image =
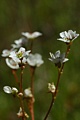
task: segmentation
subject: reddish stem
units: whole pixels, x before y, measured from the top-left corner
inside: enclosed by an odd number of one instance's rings
[[[30,71],[31,69],[31,90],[33,97],[32,96],[30,105],[31,107],[30,106],[31,110],[30,108],[31,118],[31,120],[34,120],[34,79],[35,67],[31,67]]]
[[[58,77],[56,87],[54,95],[52,92],[52,99],[48,110],[46,115],[44,119],[45,120],[48,118],[50,112],[55,101],[56,95],[57,97],[58,85],[59,87],[60,78],[63,72],[64,64],[65,64],[64,62],[59,70],[58,68]],[[67,57],[70,51],[70,48],[72,43],[68,44],[66,52],[65,57]]]
[[[20,91],[23,95],[23,83],[22,85],[23,79],[23,69],[24,69],[22,65],[21,68],[21,73],[20,86]],[[22,115],[22,120],[25,120],[25,114],[23,101],[22,95],[20,98],[21,105],[23,116]]]
[[[16,81],[16,83],[20,84],[19,83],[18,76],[17,77],[16,70],[12,69],[12,72]]]
[[[45,117],[44,120],[46,120],[48,117],[53,105],[56,98],[57,93],[60,80],[61,74],[59,70],[58,73],[58,78],[56,86],[55,93],[52,93],[52,98],[49,108]]]

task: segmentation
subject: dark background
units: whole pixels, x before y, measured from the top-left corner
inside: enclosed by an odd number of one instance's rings
[[[66,31],[70,29],[75,30],[79,33],[80,33],[80,1],[78,0],[0,0],[0,52],[2,53],[3,48],[4,49],[10,49],[10,45],[15,41],[13,40],[19,39],[21,36],[21,32],[32,32],[37,31],[42,32],[43,36],[34,41],[34,48],[33,52],[36,53],[36,52],[42,54],[44,62],[44,66],[43,64],[40,68],[37,68],[35,75],[35,120],[43,120],[44,117],[47,110],[48,109],[51,98],[50,94],[47,93],[47,84],[48,82],[52,82],[56,83],[57,77],[57,69],[53,64],[53,63],[48,60],[49,56],[49,52],[53,52],[53,53],[58,50],[61,50],[61,52],[65,52],[66,48],[65,44],[59,41],[57,41],[57,38],[59,38],[59,33],[66,30]],[[49,119],[50,120],[79,120],[80,118],[80,46],[79,41],[80,37],[76,40],[75,40],[71,48],[71,50],[69,56],[69,61],[65,64],[64,73],[61,78],[60,84],[59,87],[59,92],[53,108],[50,114]],[[0,119],[3,120],[18,120],[16,113],[18,112],[19,108],[19,101],[11,96],[3,92],[3,86],[7,85],[12,86],[16,86],[13,75],[12,74],[10,69],[6,64],[4,58],[1,57],[0,60]],[[30,77],[28,69],[26,67],[24,74],[24,88],[28,87],[30,85],[28,85]],[[27,113],[27,108],[26,111]]]

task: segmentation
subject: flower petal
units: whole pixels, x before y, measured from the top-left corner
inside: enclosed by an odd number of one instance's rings
[[[8,58],[4,59],[6,60],[6,64],[12,69],[19,69],[19,65],[12,59]]]
[[[18,92],[17,88],[13,87],[12,88],[12,93],[18,93]]]
[[[24,96],[27,97],[32,97],[33,96],[31,92],[31,88],[28,88],[24,90]]]
[[[34,66],[38,67],[45,62],[42,60],[42,56],[40,54],[36,53],[37,54],[30,54],[28,58],[27,57],[27,62],[30,66]]]
[[[29,39],[33,39],[38,37],[42,35],[42,33],[38,32],[28,33],[30,32],[22,32],[22,36],[23,35]]]
[[[62,41],[66,43],[69,43],[74,40],[80,35],[75,33],[77,32],[76,31],[68,30],[68,32],[66,31],[60,33],[60,37],[62,38],[57,39],[61,41]]]
[[[11,51],[6,49],[2,51],[2,57],[6,57],[9,56],[9,55]]]
[[[4,86],[3,88],[4,92],[9,94],[12,93],[11,87],[7,86]]]
[[[60,56],[60,50],[58,50],[57,52],[56,50],[55,57],[55,58],[59,58]]]

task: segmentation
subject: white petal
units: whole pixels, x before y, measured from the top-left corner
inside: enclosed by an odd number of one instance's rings
[[[38,32],[31,33],[27,32],[22,32],[22,36],[23,35],[29,39],[33,39],[42,35],[42,33]]]
[[[50,57],[54,59],[55,59],[55,58],[54,54],[50,52]]]
[[[64,42],[66,43],[69,43],[70,41],[70,40],[59,38],[60,39],[56,39]]]
[[[40,54],[36,53],[37,54],[30,54],[28,58],[27,59],[27,63],[31,66],[36,66],[38,67],[45,62],[42,60],[42,56]]]
[[[24,96],[27,97],[32,97],[31,89],[29,88],[28,88],[24,90]]]
[[[6,57],[9,56],[9,55],[11,51],[6,49],[2,51],[2,57]]]
[[[71,30],[68,30],[68,34],[72,36],[72,39],[76,33]]]
[[[28,38],[30,38],[30,33],[26,32],[22,32],[22,35]]]
[[[36,64],[37,68],[38,67],[45,62],[42,60],[42,56],[39,54],[37,53],[33,56],[35,56]]]
[[[39,32],[35,32],[32,34],[33,38],[34,38],[38,37],[42,35],[43,34]]]
[[[66,62],[70,59],[66,58],[62,61],[65,62]]]
[[[62,38],[57,39],[64,42],[69,43],[74,40],[80,35],[75,33],[77,32],[76,31],[68,30],[68,32],[65,31],[60,33],[60,37]]]
[[[6,58],[6,64],[12,69],[19,69],[19,65],[12,59],[8,58]]]
[[[34,60],[34,55],[32,54],[31,53],[27,59],[27,63],[31,66],[36,66],[35,59]]]
[[[12,57],[12,55],[8,56],[11,57],[16,64],[21,63],[21,61],[17,56],[15,53]]]
[[[61,32],[60,35],[61,38],[65,38],[65,32]]]
[[[66,39],[70,37],[69,36],[68,32],[65,31],[65,37]]]
[[[47,58],[51,61],[53,61],[53,59],[51,58]]]
[[[9,57],[13,58],[15,55],[16,57],[16,55],[15,51],[11,51]]]
[[[16,45],[17,43],[17,45],[20,44],[21,44],[23,39],[21,38],[19,39],[14,41]]]
[[[25,48],[21,47],[18,52],[19,53],[20,52],[24,53],[25,52]]]
[[[31,51],[32,50],[29,50],[25,52],[25,55],[29,56],[29,55]]]
[[[18,93],[18,92],[17,88],[13,87],[12,86],[12,90],[13,94],[14,92]]]
[[[44,63],[44,61],[40,59],[37,61],[36,67],[37,66],[38,67]]]
[[[22,59],[22,63],[25,64],[26,64],[27,60],[25,57]]]
[[[57,52],[56,50],[55,57],[55,58],[59,58],[60,56],[60,50],[58,50]]]
[[[4,92],[9,94],[12,93],[11,87],[7,86],[4,86],[3,91],[4,89]]]

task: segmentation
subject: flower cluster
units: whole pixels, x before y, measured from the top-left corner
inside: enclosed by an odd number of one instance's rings
[[[12,69],[19,69],[19,67],[23,65],[23,66],[26,65],[27,62],[30,66],[38,67],[42,64],[43,64],[42,56],[39,54],[30,54],[31,50],[26,51],[26,48],[24,47],[27,43],[29,38],[30,39],[34,39],[42,35],[42,33],[38,32],[30,33],[26,32],[22,32],[22,35],[26,37],[23,37],[19,39],[14,41],[14,44],[11,44],[11,48],[12,47],[10,50],[6,49],[5,48],[2,52],[2,57],[6,57],[6,59],[5,60],[7,65]]]
[[[22,47],[18,50],[20,51],[11,50],[13,51],[8,51],[7,55],[3,50],[3,52],[2,56],[7,56],[6,60],[6,64],[11,68],[14,69],[18,69],[20,64],[26,64],[28,56],[29,56],[30,50],[28,51],[24,50],[26,49]]]
[[[41,55],[37,53],[33,54],[32,52],[33,42],[32,40],[42,35],[42,33],[38,32],[31,33],[25,32],[21,32],[22,36],[24,36],[17,40],[16,39],[12,45],[11,43],[11,48],[10,50],[6,49],[5,48],[2,52],[2,57],[5,57],[6,64],[12,69],[14,69],[15,70],[12,70],[14,76],[18,87],[18,90],[16,87],[4,86],[3,89],[5,93],[11,94],[15,97],[17,97],[20,101],[20,107],[18,114],[17,112],[17,116],[22,118],[24,120],[24,119],[29,117],[27,113],[25,112],[24,101],[25,100],[29,109],[29,111],[31,115],[31,119],[34,120],[34,100],[35,102],[34,93],[34,78],[35,68],[38,67],[44,63],[44,62]],[[71,46],[73,42],[73,41],[80,35],[75,32],[77,31],[68,30],[68,32],[66,31],[60,33],[60,37],[58,40],[65,42],[67,46],[67,48],[66,52],[61,54],[60,50],[57,51],[53,54],[52,52],[48,53],[50,54],[50,56],[49,60],[53,62],[58,69],[58,78],[55,86],[53,82],[52,83],[48,83],[48,89],[49,93],[52,93],[52,99],[51,104],[49,110],[46,115],[45,119],[44,120],[48,117],[49,114],[56,97],[58,90],[58,88],[61,76],[63,72],[64,63],[68,61],[69,59],[67,57],[69,53],[70,49]],[[31,76],[30,81],[31,79],[30,87],[23,89],[23,72],[24,74],[23,68],[27,67],[26,66],[26,64],[28,64],[30,69]],[[27,44],[28,40],[31,40],[31,46],[30,50],[27,50],[25,45]],[[20,68],[21,68],[20,75],[20,79],[18,78],[17,73],[15,69],[19,69]]]
[[[60,53],[60,50],[56,51],[55,54],[52,53],[50,52],[50,56],[51,58],[48,59],[51,61],[55,64],[55,66],[57,66],[58,68],[61,68],[63,62],[64,63],[67,62],[70,59],[66,58],[66,56],[65,53],[62,54]],[[69,44],[72,42],[79,36],[79,34],[76,34],[76,31],[68,30],[68,32],[66,31],[60,33],[60,36],[61,38],[57,39],[64,42],[67,43],[67,45]],[[68,51],[67,51],[68,54]],[[70,46],[69,46],[70,47]],[[70,48],[69,48],[70,49]]]
[[[23,93],[19,93],[18,89],[14,87],[11,88],[10,86],[4,86],[3,89],[5,93],[10,94],[21,96],[23,96],[25,98],[31,98],[33,96],[31,90],[31,88],[26,88],[24,91],[24,95]]]
[[[25,48],[22,47],[18,50],[20,51],[15,52],[17,51],[14,51],[10,52],[9,58],[10,57],[15,63],[22,64],[20,63],[26,64],[28,56],[29,56],[30,51],[26,51]]]
[[[11,45],[13,49],[17,49],[23,46],[26,46],[24,45],[28,42],[27,39],[26,39],[22,37],[22,38],[19,39],[14,41],[14,44],[11,44]]]

